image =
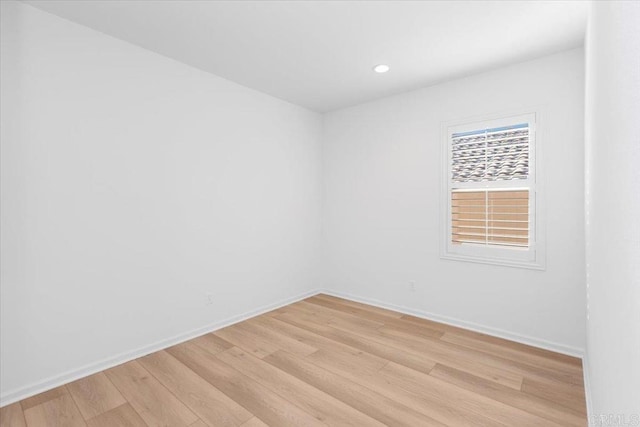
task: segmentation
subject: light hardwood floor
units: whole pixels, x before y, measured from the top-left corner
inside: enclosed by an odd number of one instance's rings
[[[586,426],[586,414],[582,367],[579,359],[446,325],[325,295],[319,295],[152,354],[5,407],[0,410],[1,426],[244,426],[444,426]]]

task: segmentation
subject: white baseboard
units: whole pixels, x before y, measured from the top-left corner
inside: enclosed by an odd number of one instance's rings
[[[228,326],[309,297],[318,294],[320,291],[314,290],[273,303],[262,306],[239,315],[234,316],[206,326],[162,340],[152,344],[97,361],[76,369],[71,370],[5,393],[0,396],[0,407],[2,407],[65,384],[144,356]]]
[[[361,297],[338,291],[328,290],[324,290],[321,292],[334,296],[398,312],[454,326],[497,337],[552,351],[579,358],[583,358],[584,353],[583,349],[515,333],[470,322],[450,317],[410,308],[393,304],[386,303],[370,298]]]

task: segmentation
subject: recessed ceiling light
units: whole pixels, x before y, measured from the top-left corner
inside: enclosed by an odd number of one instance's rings
[[[389,71],[390,67],[388,65],[382,64],[378,64],[380,65],[376,65],[373,69],[376,73],[385,73]]]

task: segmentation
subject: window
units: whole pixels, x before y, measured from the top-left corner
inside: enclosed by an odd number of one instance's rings
[[[536,140],[536,114],[528,114],[501,119],[446,127],[446,200],[445,204],[446,224],[444,235],[443,256],[447,258],[537,268],[541,267],[540,241],[536,233],[539,220],[536,208],[535,144]]]

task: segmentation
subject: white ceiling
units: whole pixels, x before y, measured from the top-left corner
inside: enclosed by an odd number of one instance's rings
[[[129,1],[27,0],[28,4],[241,84],[317,111],[324,112],[503,65],[537,57],[582,45],[586,19],[586,3],[581,1],[245,1]],[[389,64],[391,71],[385,74],[374,74],[371,67],[381,63]]]

